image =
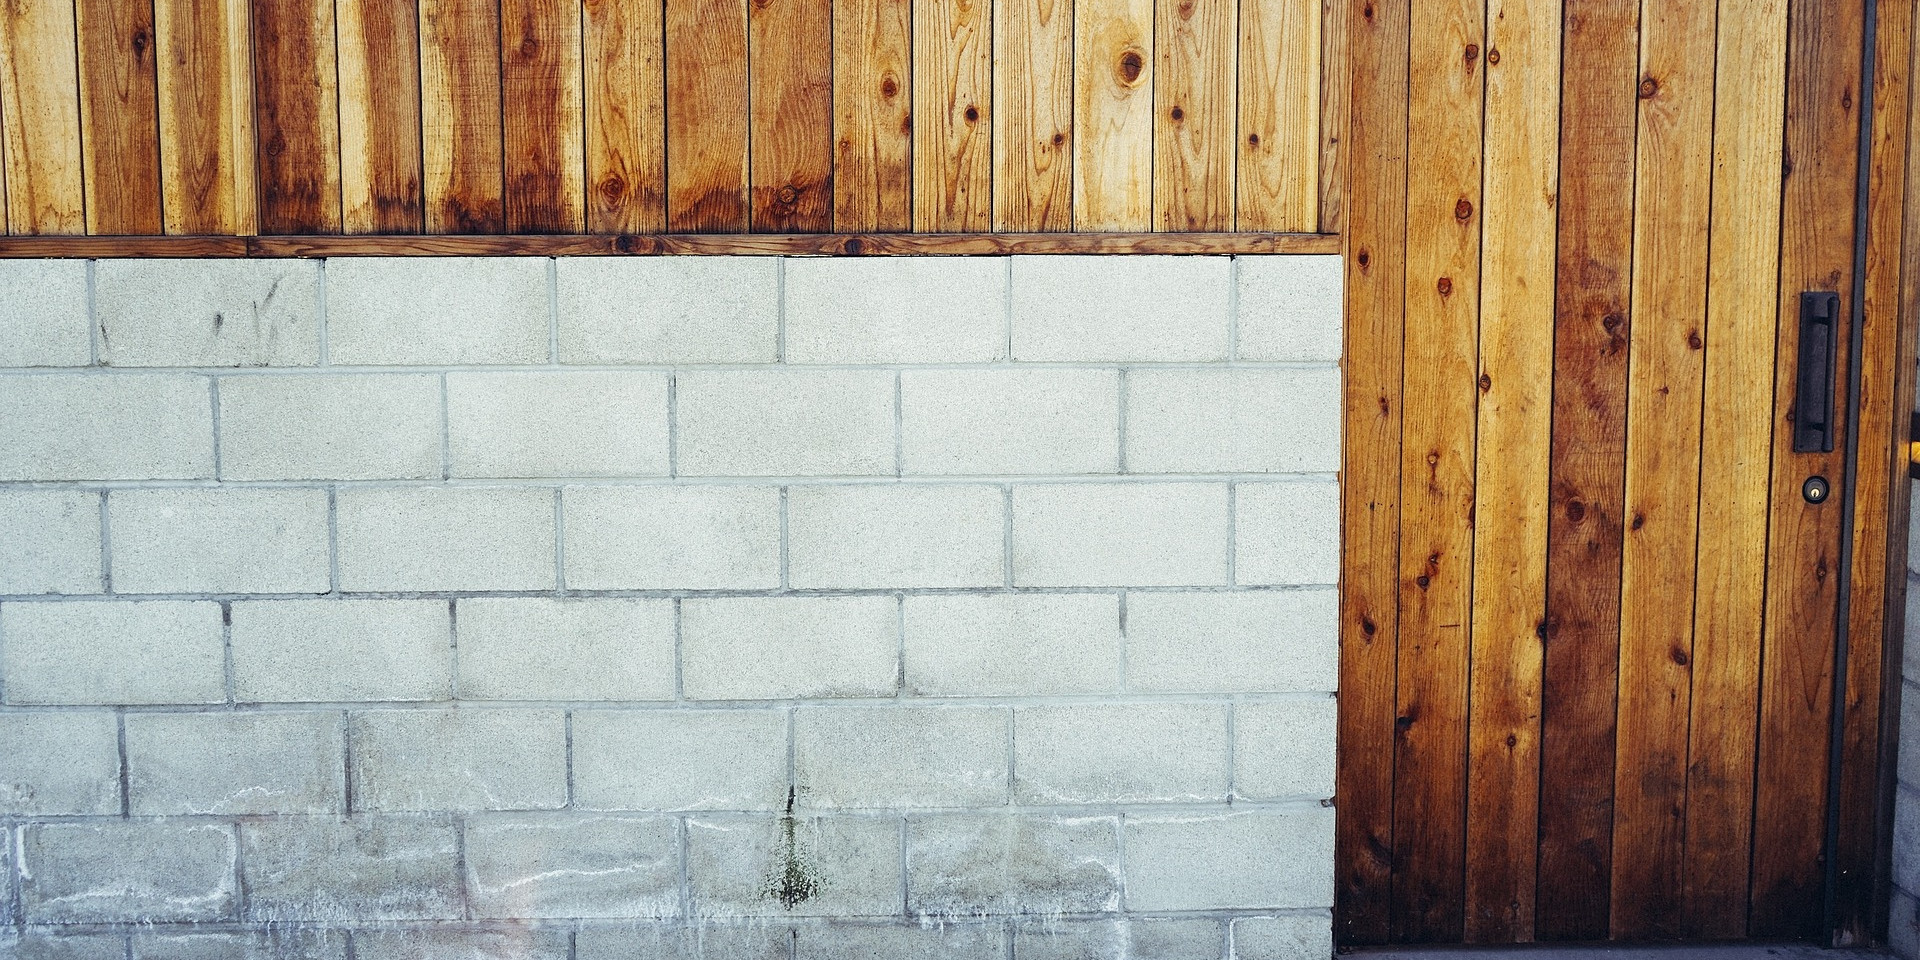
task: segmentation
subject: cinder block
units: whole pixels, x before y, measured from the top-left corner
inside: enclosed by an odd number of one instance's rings
[[[459,694],[464,700],[672,700],[675,695],[674,613],[668,600],[515,598],[478,598],[457,602]]]
[[[1217,960],[1221,957],[1226,938],[1223,921],[1214,919],[1146,919],[1074,921],[1038,920],[1020,924],[1015,930],[1014,957],[1018,960],[1140,960]]]
[[[451,637],[447,602],[436,600],[327,600],[239,601],[232,605],[231,643],[235,694],[240,702],[351,702],[441,700],[450,698],[452,685]]]
[[[0,712],[0,742],[8,746],[0,752],[0,813],[13,816],[65,815],[116,815],[120,812],[118,735],[115,715],[104,712]]]
[[[1315,913],[1265,917],[1240,917],[1231,921],[1231,946],[1228,960],[1324,960],[1334,955],[1331,914]]]
[[[51,926],[17,931],[12,929],[0,934],[0,958],[7,960],[125,960],[126,937],[116,933],[68,933],[62,927]],[[5,903],[4,894],[0,894],[0,903]]]
[[[1296,591],[1212,593],[1131,593],[1127,599],[1127,677],[1134,691],[1176,691],[1234,693],[1307,691],[1334,690],[1338,675],[1337,594],[1332,588]]]
[[[217,603],[190,601],[87,601],[81,602],[0,604],[0,676],[4,677],[6,702],[16,704],[161,704],[216,703],[225,700],[221,611]]]
[[[28,923],[190,922],[232,920],[237,908],[236,843],[231,824],[115,820],[34,824],[24,827],[19,875],[22,914]]]
[[[445,817],[353,817],[279,818],[241,821],[240,831],[248,878],[244,920],[254,923],[293,921],[371,923],[386,920],[451,920],[463,917],[462,883],[457,867],[458,845],[453,824]],[[364,949],[358,955],[373,960]]]
[[[221,474],[227,480],[339,479],[437,479],[442,476],[441,397],[438,376],[418,374],[301,374],[228,376],[220,379]]]
[[[578,815],[488,816],[469,823],[466,832],[466,864],[471,914],[479,919],[608,918],[663,919],[679,915],[680,850],[675,820],[663,817],[582,816]]]
[[[1332,472],[1339,469],[1341,403],[1339,373],[1333,369],[1143,369],[1130,372],[1127,388],[1126,460],[1129,471],[1140,473],[1209,473]]]
[[[690,699],[746,700],[893,695],[898,681],[898,613],[895,599],[886,596],[788,597],[684,599],[681,609],[681,664],[684,695]]]
[[[1920,787],[1920,684],[1909,676],[1903,690],[1900,729],[1900,742],[1902,746],[1897,759],[1897,774],[1900,782]],[[1919,886],[1910,889],[1920,890]]]
[[[560,361],[567,363],[631,364],[746,363],[772,362],[777,350],[779,260],[770,257],[724,256],[716,257],[601,257],[559,258],[556,262]]]
[[[777,587],[780,581],[780,499],[778,487],[657,485],[629,487],[568,487],[563,494],[565,525],[565,578],[572,589],[763,589]]]
[[[558,809],[567,803],[566,722],[562,711],[521,709],[466,709],[462,710],[382,710],[350,715],[351,783],[354,810],[379,812]]]
[[[1920,628],[1908,635],[1913,638],[1903,644],[1903,677],[1910,682],[1920,683]],[[1920,626],[1920,579],[1909,575],[1907,585],[1905,615],[1904,623]]]
[[[0,490],[0,594],[95,594],[102,589],[100,494],[90,490]]]
[[[355,930],[354,941],[356,960],[566,960],[570,957],[568,931],[560,927],[536,927],[525,924],[491,924],[471,927],[441,925],[420,927]]]
[[[1920,890],[1920,791],[1909,781],[1896,791],[1893,839],[1893,857],[1892,870],[1894,883],[1901,888],[1910,891]],[[1911,753],[1914,741],[1902,738],[1902,753]]]
[[[498,364],[546,362],[549,358],[549,314],[547,260],[540,258],[492,257],[406,258],[336,258],[328,261],[326,272],[328,355],[333,364]]]
[[[1226,360],[1229,350],[1230,260],[1223,257],[1138,256],[1134,257],[1085,256],[1015,256],[1012,267],[1012,313],[1013,359],[1025,361],[1122,361],[1185,362]]]
[[[327,496],[324,490],[195,488],[112,491],[108,496],[113,588],[120,593],[324,593],[330,588]]]
[[[549,489],[441,488],[345,488],[336,497],[337,550],[341,590],[354,591],[498,590],[547,590],[555,588],[555,528],[554,495]]]
[[[1336,255],[1237,256],[1237,359],[1253,361],[1308,362],[1336,362],[1341,358],[1343,294],[1342,258]]]
[[[891,475],[895,473],[894,373],[868,369],[683,370],[677,378],[678,470],[682,476],[748,476]]]
[[[1334,796],[1337,703],[1331,697],[1264,702],[1242,702],[1235,707],[1234,724],[1235,796],[1256,800],[1295,798],[1321,799]]]
[[[1339,581],[1339,494],[1337,484],[1330,480],[1289,483],[1244,483],[1236,485],[1235,516],[1236,582],[1243,585],[1333,585]]]
[[[785,304],[786,361],[790,363],[911,363],[982,362],[1006,359],[1007,266],[1001,258],[935,257],[884,257],[876,258],[796,258],[786,261]]]
[[[972,368],[904,371],[902,375],[902,452],[904,473],[934,475],[1109,474],[1118,470],[1118,373],[1112,370]]]
[[[720,918],[713,924],[634,923],[582,926],[575,935],[575,960],[789,960],[790,929],[771,922],[741,924]]]
[[[574,802],[584,810],[776,810],[786,802],[788,789],[786,711],[760,710],[582,710],[573,715]]]
[[[1124,825],[1129,909],[1144,911],[1295,908],[1329,908],[1333,898],[1333,809],[1313,805],[1293,809],[1219,815],[1127,817]],[[1273,851],[1287,851],[1284,857],[1274,857]]]
[[[1910,892],[1895,889],[1891,896],[1888,945],[1895,955],[1904,958],[1920,957],[1920,903]]]
[[[94,313],[100,329],[99,358],[102,364],[118,366],[312,366],[320,361],[319,261],[295,259],[209,259],[102,259],[95,262]]]
[[[1226,800],[1228,792],[1227,707],[1222,704],[1135,703],[1024,707],[1015,709],[1015,802],[1045,805],[1077,803],[1206,802]]]
[[[0,347],[0,367],[84,366],[91,362],[92,350],[86,278],[86,260],[22,260],[0,262]]]
[[[898,916],[901,910],[900,821],[891,818],[831,817],[712,816],[687,820],[687,874],[694,918]]]
[[[907,911],[923,921],[943,922],[949,918],[990,915],[1056,915],[1118,911],[1120,904],[1121,880],[1118,817],[1071,818],[987,813],[910,818],[907,830]]]
[[[519,371],[495,373],[452,373],[447,376],[449,449],[453,477],[577,477],[664,476],[669,472],[668,375],[662,372]]]
[[[794,588],[886,588],[999,586],[1005,583],[1005,515],[1003,494],[998,487],[946,484],[920,486],[892,484],[794,486],[788,492],[789,580]]]
[[[794,960],[893,960],[898,957],[919,960],[1006,960],[1003,929],[1000,923],[941,923],[931,924],[887,925],[860,925],[841,923],[799,927],[794,944]]]
[[[138,932],[131,937],[132,960],[348,960],[346,930],[306,927],[278,927],[262,931],[242,933],[172,932]]]
[[[1117,596],[1102,594],[998,594],[910,596],[904,599],[906,690],[918,696],[1013,696],[1104,693],[1120,689],[1121,642]]]
[[[134,713],[125,718],[131,808],[135,815],[197,814],[201,815],[322,814],[343,812],[344,753],[341,714],[334,712],[219,712],[211,713]]]
[[[0,377],[0,410],[7,410],[7,429],[0,432],[0,481],[207,479],[214,474],[212,411],[208,379],[202,376],[157,373],[106,376],[83,374],[44,374]]]
[[[1008,715],[1004,709],[985,707],[882,706],[878,707],[805,707],[795,712],[794,755],[795,780],[799,803],[812,808],[869,808],[998,806],[1006,801],[1008,776]]]
[[[1039,484],[1016,486],[1013,491],[1013,579],[1018,586],[1108,586],[1223,585],[1227,582],[1228,500],[1226,485],[1193,483],[1134,483],[1126,484]]]

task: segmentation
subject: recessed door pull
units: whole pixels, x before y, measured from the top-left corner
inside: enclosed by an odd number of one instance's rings
[[[1792,448],[1794,452],[1830,452],[1834,449],[1833,426],[1833,389],[1834,347],[1839,309],[1838,293],[1823,291],[1805,291],[1800,294],[1800,313],[1797,381]]]

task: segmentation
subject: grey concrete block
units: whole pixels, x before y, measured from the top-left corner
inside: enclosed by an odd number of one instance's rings
[[[244,919],[254,923],[301,921],[372,923],[385,920],[458,919],[463,915],[461,880],[457,867],[458,846],[453,824],[445,817],[319,817],[243,821],[240,828],[246,866],[247,894]]]
[[[907,913],[924,921],[943,922],[955,917],[1114,912],[1120,908],[1121,878],[1118,817],[1074,818],[987,813],[910,818],[907,831]]]
[[[1299,591],[1211,593],[1132,593],[1127,598],[1127,669],[1130,688],[1137,691],[1254,692],[1331,691],[1338,676],[1337,593],[1331,588]]]
[[[1261,812],[1211,815],[1130,817],[1124,822],[1128,909],[1146,911],[1221,909],[1329,908],[1333,897],[1333,809],[1315,805]],[[1272,851],[1287,851],[1286,857],[1275,857]]]
[[[777,349],[779,260],[771,257],[586,257],[557,259],[557,300],[560,361],[567,363],[620,364],[756,363],[774,361]]]
[[[1891,896],[1888,947],[1903,960],[1913,960],[1920,957],[1920,902],[1911,892],[1895,889]]]
[[[603,918],[665,919],[680,913],[680,850],[675,820],[662,817],[583,816],[579,815],[489,816],[469,822],[466,833],[466,871],[471,915],[479,919]]]
[[[95,262],[94,311],[100,334],[98,344],[100,363],[117,366],[292,366],[317,364],[320,359],[319,261],[294,259],[102,259]]]
[[[672,700],[676,686],[674,613],[671,600],[520,598],[477,598],[457,601],[459,696],[471,700]]]
[[[681,657],[684,694],[690,699],[747,700],[893,695],[898,685],[898,612],[894,598],[882,596],[814,597],[785,596],[683,600],[681,608]]]
[[[569,960],[569,938],[566,929],[555,927],[534,927],[523,923],[478,927],[438,926],[355,931],[355,960]]]
[[[1334,369],[1146,369],[1132,371],[1128,381],[1126,455],[1128,470],[1141,473],[1262,473],[1329,472],[1339,470],[1341,400],[1339,372]]]
[[[881,257],[877,258],[797,258],[786,261],[785,298],[786,362],[793,363],[910,363],[985,362],[1007,358],[1006,312],[1007,264],[1000,258],[933,257]]]
[[[999,923],[942,923],[931,925],[859,925],[844,923],[800,927],[794,943],[795,960],[968,960],[1005,960],[1004,928]]]
[[[1337,483],[1329,480],[1291,483],[1238,483],[1235,506],[1236,582],[1243,585],[1332,585],[1339,581],[1339,496]]]
[[[1915,625],[1915,629],[1909,632],[1907,641],[1903,644],[1903,677],[1909,682],[1920,683],[1920,580],[1909,575],[1907,587],[1904,623]]]
[[[8,428],[0,433],[0,481],[208,479],[214,472],[211,389],[205,376],[154,373],[107,376],[80,374],[49,374],[0,378],[0,410],[8,410]]]
[[[352,591],[504,590],[549,590],[555,587],[556,528],[552,492],[546,489],[463,488],[354,488],[340,491],[335,501],[340,589]]]
[[[1341,358],[1343,291],[1342,258],[1336,255],[1237,256],[1237,359],[1253,361],[1336,362]]]
[[[1234,785],[1236,797],[1258,800],[1332,797],[1334,792],[1337,702],[1331,697],[1263,702],[1242,702],[1235,707]]]
[[[1920,891],[1920,786],[1908,782],[1896,792],[1894,817],[1892,866],[1893,882],[1901,888],[1910,891]],[[1914,741],[1902,739],[1902,751],[1910,749]]]
[[[29,923],[86,923],[212,921],[234,919],[239,897],[236,870],[236,841],[231,825],[140,820],[35,824],[24,827],[19,869],[22,913]]]
[[[565,578],[571,589],[764,589],[780,584],[780,497],[778,487],[718,485],[657,485],[628,487],[574,487],[564,490]]]
[[[914,595],[904,598],[906,691],[917,696],[1002,696],[1114,693],[1121,687],[1121,642],[1117,596],[1104,594],[1032,594],[997,593],[981,595]]]
[[[1334,956],[1331,915],[1317,914],[1235,918],[1231,923],[1231,944],[1229,960],[1322,960]]]
[[[1132,256],[1088,256],[1016,256],[1012,265],[1013,359],[1031,361],[1132,361],[1197,362],[1226,360],[1229,351],[1230,259],[1218,257]]]
[[[1018,484],[1013,491],[1013,578],[1018,586],[1111,586],[1224,585],[1227,581],[1228,509],[1226,485],[1201,483],[1134,483],[1126,484]]]
[[[447,376],[449,459],[452,476],[485,478],[666,476],[669,470],[668,375],[663,372],[613,371],[590,372],[516,371],[452,373]]]
[[[341,713],[299,712],[135,713],[125,719],[131,809],[135,815],[199,814],[203,815],[320,814],[343,812],[344,754]]]
[[[1029,922],[1016,927],[1013,956],[1018,960],[1194,960],[1218,960],[1222,955],[1226,936],[1223,921],[1215,919],[1152,919],[1045,922]]]
[[[539,810],[561,808],[567,801],[565,718],[560,710],[468,709],[464,710],[385,710],[352,714],[349,720],[352,795],[355,811]]]
[[[1899,735],[1901,747],[1897,761],[1897,774],[1900,782],[1920,787],[1920,682],[1909,676],[1903,689],[1901,718]],[[4,619],[0,619],[0,624],[4,624]]]
[[[685,925],[674,923],[637,923],[582,926],[575,935],[575,960],[789,960],[790,931],[786,928],[767,922],[728,923],[722,922],[705,925]]]
[[[0,264],[0,367],[84,366],[91,362],[92,349],[87,304],[86,260],[8,260]]]
[[[766,816],[714,816],[687,820],[687,874],[694,918],[897,916],[901,911],[900,824],[896,819],[859,817],[777,818]]]
[[[895,471],[894,373],[868,369],[783,369],[772,370],[682,371],[677,378],[678,466],[681,476],[787,476],[892,475]]]
[[[232,375],[219,379],[221,478],[232,480],[375,479],[439,479],[442,475],[442,422],[440,381],[434,374],[355,374]]]
[[[1112,474],[1118,468],[1119,375],[1113,370],[972,368],[909,370],[901,374],[903,471],[910,475]]]
[[[549,315],[547,261],[538,258],[462,257],[454,258],[335,258],[327,263],[326,286],[330,362],[338,364],[487,364],[543,362],[549,358]]]
[[[1004,709],[987,707],[884,706],[876,707],[805,707],[795,712],[794,769],[799,803],[810,808],[869,808],[998,806],[1005,801],[1009,771],[1007,750],[1008,716]]]
[[[1014,795],[1016,802],[1047,805],[1076,803],[1203,802],[1226,799],[1228,790],[1227,707],[1221,704],[1134,703],[1019,707],[1015,712],[1015,762]]]
[[[345,930],[305,927],[281,927],[258,932],[137,932],[131,938],[132,960],[347,960],[349,936]]]
[[[788,491],[788,577],[793,588],[890,588],[998,586],[1005,582],[1005,515],[1003,494],[998,487],[954,484],[905,485],[893,484],[796,486]]]
[[[788,798],[786,711],[764,710],[582,710],[573,716],[574,799],[578,808],[600,810],[778,810]]]
[[[13,602],[0,604],[0,671],[8,704],[156,704],[217,703],[225,700],[221,610],[217,603],[193,601],[88,601],[55,603]],[[86,670],[74,670],[74,664],[88,664]]]
[[[57,926],[17,931],[10,929],[0,933],[0,957],[4,960],[125,960],[126,938],[118,933],[68,933]]]
[[[0,816],[71,815],[116,815],[120,812],[118,735],[115,716],[105,711],[0,712],[0,743],[8,746],[0,752]]]
[[[112,491],[108,497],[113,587],[120,593],[324,593],[330,589],[328,501],[324,490],[223,488]]]
[[[448,603],[438,600],[326,600],[239,601],[232,604],[231,644],[235,695],[240,702],[351,702],[445,700],[452,694],[452,654]]]
[[[92,490],[0,490],[0,594],[95,594],[102,590],[100,495]]]

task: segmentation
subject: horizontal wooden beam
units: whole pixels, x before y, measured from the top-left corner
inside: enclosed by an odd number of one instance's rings
[[[1340,236],[1332,234],[1257,233],[972,233],[968,234],[633,235],[354,236],[0,237],[0,258],[98,258],[143,257],[198,258],[398,256],[791,255],[814,256],[883,256],[906,255],[963,256],[1022,254],[1164,254],[1189,255],[1284,254],[1339,254]]]

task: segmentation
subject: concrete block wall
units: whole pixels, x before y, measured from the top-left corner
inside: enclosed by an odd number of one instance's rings
[[[928,258],[408,259],[0,262],[0,930],[0,957],[607,958],[1301,959],[1330,954],[1341,278],[1337,257]]]
[[[1892,863],[1894,887],[1890,911],[1889,940],[1894,952],[1907,960],[1920,960],[1920,489],[1914,490],[1911,502],[1901,705]]]

